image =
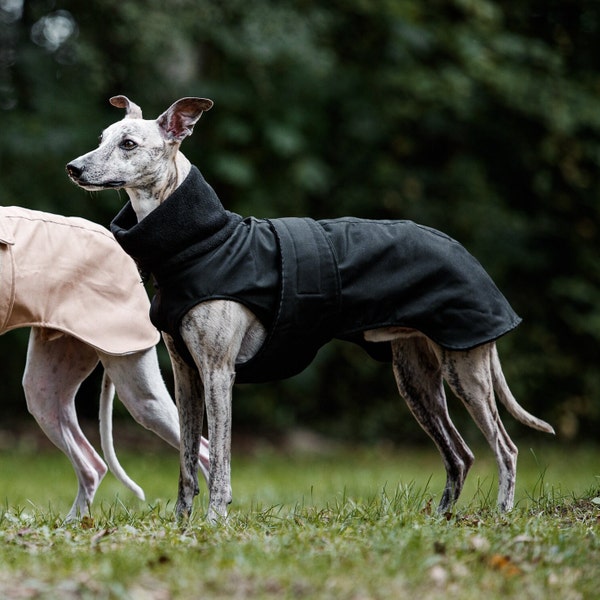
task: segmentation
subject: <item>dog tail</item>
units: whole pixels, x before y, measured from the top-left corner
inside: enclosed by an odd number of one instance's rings
[[[504,376],[496,347],[494,344],[491,356],[491,367],[494,389],[500,400],[514,418],[528,426],[541,431],[553,434],[555,433],[553,427],[544,421],[532,415],[520,406],[510,390]]]
[[[103,453],[110,470],[121,483],[130,490],[141,500],[145,500],[145,495],[141,487],[136,484],[127,474],[118,461],[114,447],[113,440],[112,420],[113,408],[113,401],[115,393],[115,387],[106,372],[104,372],[102,383],[102,388],[100,398],[99,416],[100,428],[100,440]]]

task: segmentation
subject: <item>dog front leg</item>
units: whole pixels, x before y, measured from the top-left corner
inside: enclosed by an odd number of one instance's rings
[[[204,408],[204,395],[203,386],[197,370],[187,365],[181,358],[177,352],[171,337],[166,335],[164,337],[172,362],[175,391],[175,398],[179,414],[180,436],[180,471],[176,514],[179,519],[187,519],[191,514],[194,497],[199,493],[198,476],[198,457],[203,424]]]
[[[209,431],[208,434],[211,446],[209,487],[210,493],[209,507],[207,517],[208,521],[214,523],[227,516],[227,508],[232,500],[230,455],[231,455],[231,424],[232,420],[231,407],[232,388],[234,379],[233,373],[222,370],[217,371],[213,370],[204,377],[205,398]]]
[[[231,452],[232,390],[235,377],[235,365],[237,357],[241,354],[248,333],[257,323],[256,317],[238,302],[219,300],[200,304],[190,311],[183,319],[181,325],[181,335],[195,361],[203,383],[207,415],[210,450],[209,487],[210,495],[207,519],[212,523],[227,517],[227,508],[232,499],[230,459]]]
[[[215,300],[199,304],[187,313],[182,320],[180,328],[181,335],[196,365],[202,381],[207,414],[210,449],[209,489],[210,497],[207,517],[211,523],[227,517],[227,508],[232,499],[230,459],[231,452],[232,390],[235,377],[235,367],[237,358],[251,356],[256,349],[247,340],[260,345],[262,327],[254,315],[240,303],[224,300]],[[184,439],[182,445],[191,443]]]
[[[160,371],[155,347],[146,350],[122,356],[114,356],[99,352],[100,359],[116,387],[119,398],[137,422],[147,429],[155,433],[174,448],[180,449],[180,428],[177,408],[168,392]],[[208,486],[209,449],[208,440],[202,437],[199,458],[199,466]]]
[[[191,515],[193,499],[199,493],[198,476],[198,460],[204,413],[204,402],[202,382],[196,372],[191,372],[190,377],[175,386],[179,416],[181,436],[180,453],[180,472],[176,513],[179,518],[187,519]]]

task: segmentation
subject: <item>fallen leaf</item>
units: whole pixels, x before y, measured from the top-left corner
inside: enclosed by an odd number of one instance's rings
[[[497,554],[494,554],[488,558],[488,563],[492,568],[501,572],[505,575],[509,577],[516,576],[522,574],[522,570],[513,562],[509,556]]]

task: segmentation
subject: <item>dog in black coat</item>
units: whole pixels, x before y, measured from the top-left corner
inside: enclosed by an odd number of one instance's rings
[[[110,101],[127,112],[125,118],[104,130],[99,147],[66,165],[72,181],[87,190],[126,189],[130,201],[110,226],[118,241],[137,261],[141,270],[152,274],[157,288],[151,311],[152,319],[164,332],[174,368],[182,439],[179,491],[176,509],[180,516],[188,516],[198,490],[197,459],[204,409],[207,413],[210,446],[209,521],[225,517],[232,498],[230,481],[231,399],[233,383],[262,381],[290,376],[304,369],[321,346],[334,337],[358,343],[377,359],[391,361],[398,388],[420,425],[438,445],[448,478],[438,509],[444,513],[457,501],[474,456],[448,417],[443,379],[465,405],[495,453],[499,472],[498,507],[510,511],[514,502],[517,450],[501,423],[495,401],[495,393],[515,418],[533,428],[552,433],[552,427],[521,409],[505,382],[494,340],[518,325],[519,319],[478,262],[460,244],[440,232],[405,221],[372,221],[349,218],[321,221],[306,219],[246,219],[225,210],[212,189],[178,149],[202,114],[214,104],[203,98],[182,98],[155,120],[143,120],[141,109],[122,95]]]

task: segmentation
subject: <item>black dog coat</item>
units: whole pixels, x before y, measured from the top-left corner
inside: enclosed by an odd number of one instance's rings
[[[286,378],[301,372],[313,359],[320,347],[334,338],[355,342],[365,348],[376,360],[391,361],[391,344],[366,342],[362,332],[388,326],[399,326],[418,330],[446,349],[465,350],[494,340],[516,327],[520,320],[478,261],[453,239],[440,232],[408,221],[378,221],[347,218],[317,221],[307,218],[247,219],[225,210],[214,192],[194,166],[189,175],[168,199],[139,223],[129,202],[112,222],[111,229],[124,250],[136,259],[139,269],[153,274],[156,290],[150,313],[153,324],[173,337],[183,358],[194,364],[178,332],[182,318],[196,304],[213,299],[229,299],[246,305],[263,322],[268,336],[257,354],[245,363],[236,365],[236,383],[259,382]]]

